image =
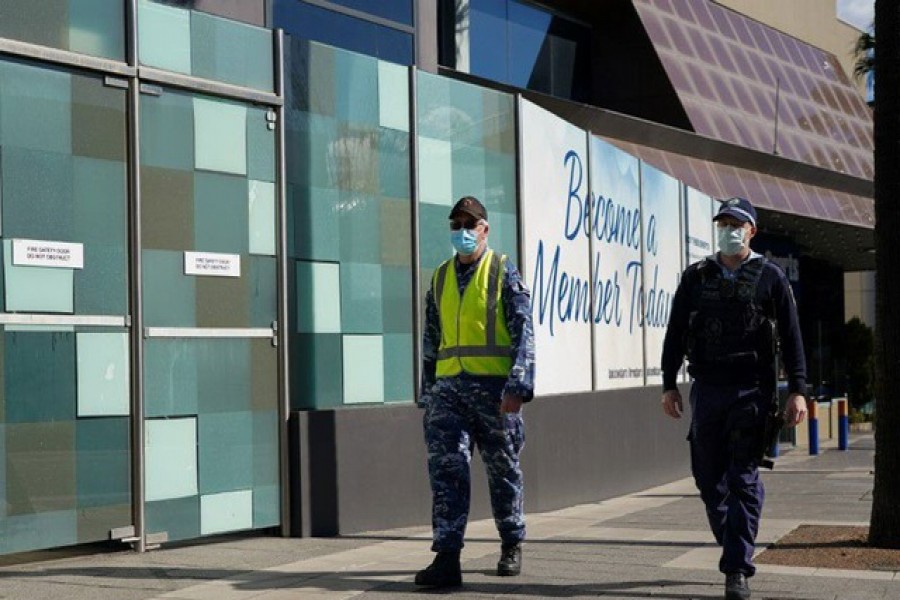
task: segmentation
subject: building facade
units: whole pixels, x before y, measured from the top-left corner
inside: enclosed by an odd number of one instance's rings
[[[676,479],[688,472],[684,425],[667,422],[659,410],[659,353],[671,296],[682,268],[711,250],[714,198],[744,194],[762,209],[762,250],[785,266],[800,300],[814,382],[839,375],[830,346],[844,317],[843,275],[872,268],[871,118],[835,55],[714,2],[454,0],[241,0],[54,0],[0,4],[0,238],[3,242],[0,389],[0,552],[9,553],[114,539],[144,550],[160,543],[244,530],[323,535],[429,522],[430,504],[417,391],[422,303],[432,270],[449,256],[447,213],[456,197],[475,194],[489,209],[492,246],[517,262],[531,290],[538,345],[538,397],[527,407],[528,446],[523,456],[529,510],[544,510],[608,497]],[[486,493],[475,491],[474,515],[488,514]]]

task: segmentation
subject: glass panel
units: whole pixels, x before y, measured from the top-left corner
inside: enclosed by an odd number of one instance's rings
[[[413,16],[411,0],[382,0],[378,3],[374,3],[369,0],[333,0],[333,3],[341,5],[387,19],[388,19],[411,26],[413,25],[412,20]]]
[[[251,490],[238,491],[200,496],[201,534],[211,534],[252,528],[253,524],[253,494]]]
[[[382,336],[376,335],[343,335],[344,404],[367,403],[382,403],[384,399],[384,368],[383,343]]]
[[[191,12],[145,0],[140,0],[138,7],[139,53],[142,64],[187,74],[191,74]]]
[[[77,369],[77,416],[85,417],[128,415],[130,403],[130,380],[128,335],[120,333],[78,333],[76,339]]]
[[[274,183],[250,180],[249,185],[249,250],[250,254],[276,255],[276,196]]]
[[[197,494],[198,485],[197,464],[197,418],[191,417],[174,419],[148,419],[145,423],[145,464],[146,500],[151,501],[193,496]]]
[[[245,106],[237,103],[208,99],[194,98],[194,122],[195,168],[237,174],[246,174],[246,148],[247,144],[246,129],[247,110]]]
[[[125,49],[124,34],[125,27],[124,12],[125,3],[101,0],[5,0],[0,3],[0,36],[45,46],[116,60],[124,60]]]

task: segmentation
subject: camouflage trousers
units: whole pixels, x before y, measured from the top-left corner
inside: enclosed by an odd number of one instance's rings
[[[491,503],[495,523],[503,543],[521,542],[526,537],[523,510],[523,479],[518,457],[524,444],[524,426],[521,413],[501,415],[499,408],[504,379],[486,377],[484,381],[453,377],[439,379],[429,392],[424,415],[424,430],[428,456],[428,468],[433,498],[432,524],[433,528],[432,551],[453,551],[462,548],[470,504],[470,463],[473,447],[477,445],[487,472]]]

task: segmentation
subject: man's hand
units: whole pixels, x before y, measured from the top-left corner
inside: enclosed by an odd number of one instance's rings
[[[522,396],[507,393],[503,395],[500,407],[500,411],[502,414],[509,413],[516,413],[520,412],[523,402]]]
[[[669,416],[676,419],[680,419],[683,412],[683,401],[680,393],[677,389],[664,391],[662,397],[662,407],[664,412]]]
[[[785,409],[785,427],[793,427],[802,423],[807,413],[807,405],[805,397],[801,394],[797,393],[793,393],[787,398]]]

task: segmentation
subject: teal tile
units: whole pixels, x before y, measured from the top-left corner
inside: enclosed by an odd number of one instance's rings
[[[459,118],[454,121],[451,135],[448,139],[455,144],[463,144],[477,146],[482,144],[485,130],[493,125],[485,109],[485,98],[497,93],[477,85],[452,80],[449,90],[449,104],[457,115],[465,115],[465,119]]]
[[[516,170],[514,155],[487,150],[484,154],[485,168],[485,189],[484,196],[480,198],[483,202],[490,218],[495,212],[515,213],[517,209]]]
[[[273,42],[271,30],[219,17],[195,10],[191,16],[191,54],[192,74],[196,76],[269,92],[274,91],[274,75]]]
[[[123,247],[94,244],[85,244],[83,249],[85,268],[74,271],[74,311],[79,314],[96,315],[128,315],[128,277],[127,252]]]
[[[5,423],[32,423],[62,421],[72,421],[75,417],[76,398],[75,367],[75,334],[71,332],[41,332],[5,331],[4,336],[4,373]]]
[[[349,192],[343,192],[338,199],[342,208],[339,223],[340,247],[340,262],[374,263],[378,262],[381,252],[380,202],[376,197]]]
[[[486,194],[486,161],[485,150],[480,147],[457,144],[452,147],[452,191],[449,197],[456,199],[468,195],[483,199]],[[488,207],[489,218],[493,215]]]
[[[62,268],[19,266],[12,265],[11,240],[5,238],[2,242],[3,250],[3,286],[6,311],[69,313],[73,313],[74,291],[74,275],[72,269]]]
[[[249,252],[253,254],[274,256],[276,252],[276,192],[274,183],[254,180],[248,181],[249,191]]]
[[[279,429],[278,412],[274,410],[256,410],[252,412],[253,426],[253,455],[252,476],[254,489],[261,487],[277,487],[280,478],[279,469],[279,449],[278,442],[280,434]]]
[[[12,61],[5,60],[0,62],[0,139],[5,152],[13,148],[28,149],[65,155],[70,154],[72,146],[71,133],[71,75],[60,70],[39,68]],[[52,177],[53,173],[43,173]]]
[[[197,418],[199,441],[198,447],[199,471],[199,494],[208,494],[250,488],[253,482],[253,413],[249,411],[232,413],[226,412],[200,414]]]
[[[73,221],[72,225],[73,239],[88,244],[99,244],[123,248],[127,245],[128,224],[127,220],[128,200],[125,162],[75,156],[73,160]]]
[[[296,37],[288,37],[285,52],[286,69],[293,75],[289,79],[286,94],[287,105],[290,109],[324,115],[335,116],[335,97],[336,55],[340,50],[331,46]]]
[[[196,322],[195,309],[195,277],[184,276],[184,253],[161,250],[142,250],[143,270],[143,283],[144,317],[145,325],[151,327],[194,327]]]
[[[111,3],[106,0],[69,0],[69,49],[76,52],[122,61],[125,59],[125,19],[123,3]]]
[[[166,89],[161,96],[142,95],[140,120],[141,132],[141,165],[190,171],[194,169],[194,111],[193,100],[191,96]]]
[[[281,522],[280,515],[280,488],[277,486],[261,486],[253,488],[253,528],[256,529],[278,526]]]
[[[453,250],[450,240],[450,233],[448,216],[450,211],[447,207],[427,204],[419,204],[419,213],[420,266],[425,269],[434,269],[446,260],[453,257]]]
[[[195,168],[200,169],[242,175],[246,175],[247,169],[246,149],[247,145],[247,109],[245,105],[226,101],[201,98],[194,98],[194,120]]]
[[[413,343],[411,334],[385,334],[383,338],[384,371],[383,375],[384,383],[384,402],[410,402],[414,399],[413,388]]]
[[[149,501],[145,503],[146,532],[151,533],[167,532],[169,541],[176,541],[197,538],[200,534],[200,500],[198,495],[188,497],[156,501]]]
[[[11,516],[0,520],[0,554],[6,554],[77,544],[76,510],[61,510],[37,513]]]
[[[384,61],[377,61],[379,126],[406,132],[409,132],[409,71],[407,67]]]
[[[7,477],[6,460],[0,460],[0,523],[7,517],[7,500],[6,496],[7,484]],[[0,448],[6,453],[6,425],[0,421]],[[0,390],[0,398],[2,398],[2,390]],[[5,421],[4,417],[1,421]]]
[[[31,0],[3,0],[0,4],[0,37],[22,40],[34,44],[63,49],[67,48],[68,29],[67,24],[68,5],[69,0],[44,0],[38,3]]]
[[[193,496],[198,494],[197,451],[197,419],[192,417],[173,419],[146,419],[145,424],[145,481],[147,502],[151,501]]]
[[[2,158],[2,211],[3,237],[59,241],[73,241],[74,168],[72,155],[12,147],[4,147]]]
[[[128,418],[100,418],[98,419],[80,419],[76,421],[76,475],[77,505],[79,509],[91,507],[108,506],[131,503],[130,482],[130,422]]]
[[[410,267],[398,267],[384,266],[381,272],[381,306],[382,310],[381,321],[384,333],[400,333],[411,334],[413,318],[412,293],[412,272]]]
[[[198,414],[206,414],[220,412],[239,412],[251,410],[250,380],[251,377],[249,343],[248,339],[208,339],[192,341],[198,348]]]
[[[446,115],[452,108],[450,104],[450,86],[456,83],[447,78],[417,70],[416,75],[417,131],[420,136],[450,141],[450,125]]]
[[[342,50],[336,50],[334,59],[336,91],[335,105],[337,118],[351,123],[377,126],[379,122],[378,93],[378,61],[371,57]]]
[[[128,415],[130,411],[130,367],[129,339],[127,333],[96,333],[78,332],[76,336],[77,376],[77,417],[87,417]]]
[[[340,268],[338,264],[328,263],[314,263],[298,261],[295,266],[296,270],[297,293],[295,298],[297,311],[297,332],[336,333],[341,331]]]
[[[291,336],[291,410],[297,410],[335,407],[342,405],[343,397],[342,347],[340,334],[297,334]]]
[[[384,197],[405,199],[410,197],[410,158],[409,133],[387,129],[380,129],[378,158],[379,162],[379,194]]]
[[[345,404],[366,403],[380,403],[384,401],[384,375],[383,338],[379,335],[344,335],[342,340],[343,350],[343,370],[344,392],[343,400]]]
[[[277,303],[278,299],[277,276],[277,263],[274,257],[249,256],[246,262],[246,276],[249,280],[250,310],[250,327],[270,327],[273,321],[277,320]]]
[[[419,196],[420,203],[435,204],[445,206],[449,209],[455,201],[453,194],[453,175],[452,146],[450,142],[419,136],[418,141],[418,174]]]
[[[204,535],[249,529],[253,527],[253,492],[249,490],[234,491],[215,494],[203,495],[200,498],[201,526],[201,534]]]
[[[518,267],[518,263],[517,238],[518,240],[517,228],[518,224],[515,215],[511,214],[497,212],[490,215],[490,232],[489,236],[491,248],[497,252],[509,256]]]
[[[246,254],[249,246],[248,207],[248,183],[245,178],[215,173],[196,172],[194,182],[194,211],[195,247],[196,251],[242,254]]]
[[[191,74],[191,30],[190,25],[191,15],[190,11],[164,5],[146,0],[138,0],[138,32],[140,60],[142,64],[166,70],[187,74]]]
[[[290,185],[288,189],[289,206],[288,204],[289,245],[293,257],[303,259],[321,261],[337,261],[340,256],[340,240],[338,191],[330,189]]]
[[[275,154],[276,144],[275,130],[268,127],[269,123],[266,117],[268,110],[248,106],[247,111],[247,176],[251,179],[274,182],[276,178]]]
[[[380,333],[382,329],[382,283],[381,266],[376,264],[342,263],[340,267],[340,279],[341,331],[345,333]]]
[[[144,346],[144,409],[146,418],[196,415],[198,403],[197,359],[197,348],[192,340],[180,339],[147,339]]]
[[[322,188],[334,188],[337,184],[332,174],[334,157],[322,149],[332,147],[339,139],[337,123],[334,118],[310,113],[294,112],[287,117],[286,147],[287,175],[289,184]]]

